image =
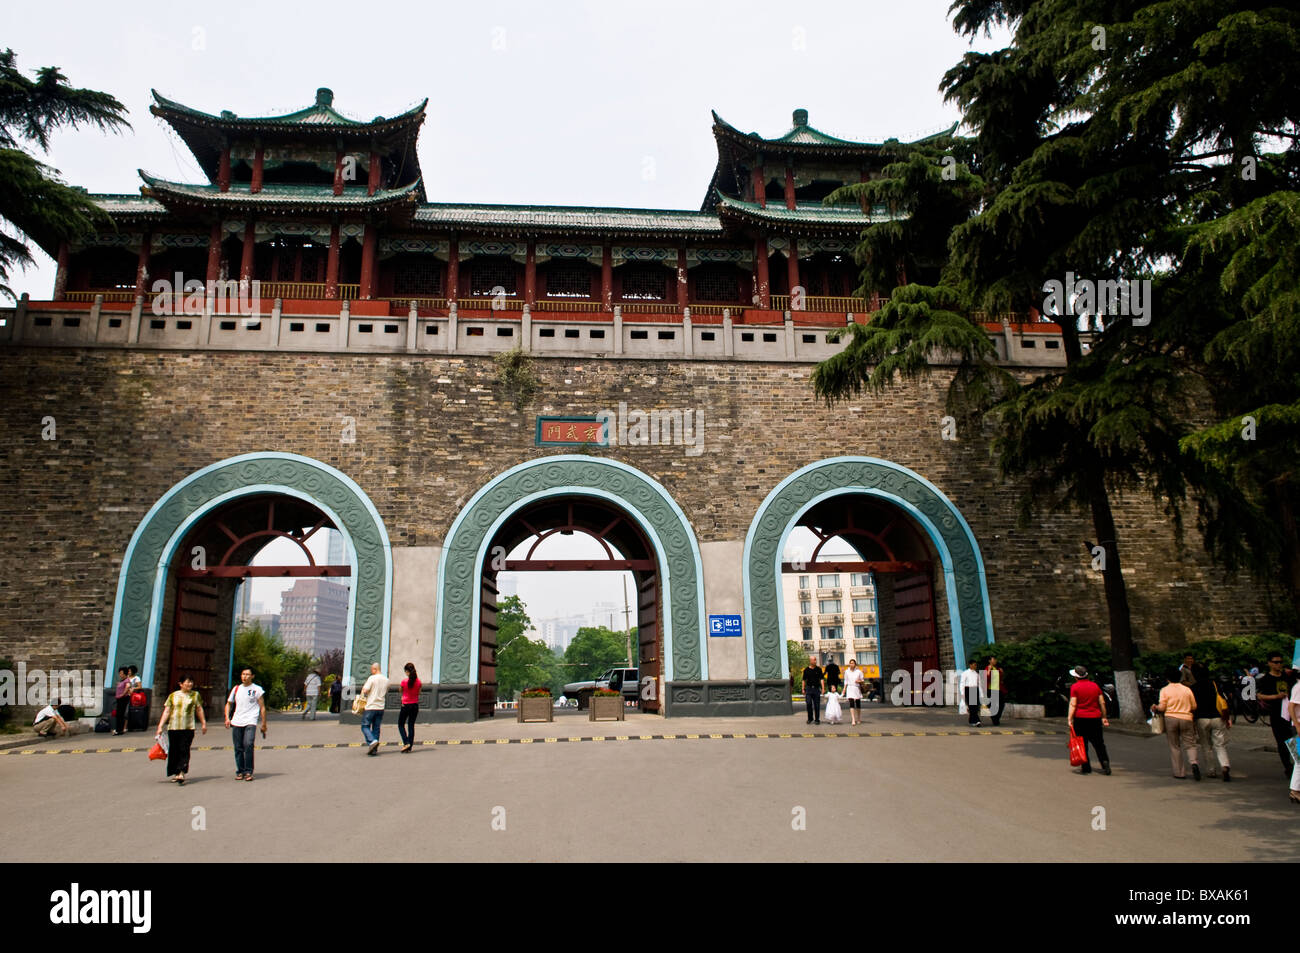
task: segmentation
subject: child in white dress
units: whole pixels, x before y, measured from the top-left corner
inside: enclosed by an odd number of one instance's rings
[[[826,693],[826,703],[825,716],[828,723],[837,725],[841,723],[842,712],[839,700],[841,696],[833,689]]]

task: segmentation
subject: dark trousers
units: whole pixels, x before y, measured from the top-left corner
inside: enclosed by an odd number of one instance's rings
[[[819,723],[820,715],[820,689],[811,686],[805,693],[805,698],[808,720],[812,722]]]
[[[989,706],[992,719],[992,724],[997,727],[1000,723],[1000,719],[1006,705],[1005,693],[1000,690],[990,692]]]
[[[249,725],[247,726],[232,726],[232,736],[236,766],[236,773],[241,774],[254,774],[254,750],[257,725]]]
[[[1270,714],[1270,725],[1275,739],[1278,752],[1284,768],[1289,774],[1292,770],[1294,764],[1285,743],[1296,733],[1290,721],[1282,721],[1280,714]]]
[[[1109,765],[1108,753],[1103,738],[1103,728],[1101,718],[1080,717],[1076,715],[1074,719],[1075,733],[1086,742],[1084,748],[1086,759],[1088,755],[1088,745],[1091,745],[1102,765]],[[1090,761],[1086,761],[1084,766],[1090,766]]]
[[[341,694],[338,695],[331,693],[329,711],[336,714],[340,713],[340,706]]]
[[[193,728],[185,730],[168,730],[168,741],[167,774],[169,778],[189,771],[190,752],[195,732]]]
[[[398,723],[399,733],[404,746],[411,746],[414,742],[414,733],[416,720],[419,707],[418,703],[402,704],[400,711]]]
[[[123,733],[125,729],[127,711],[130,701],[129,694],[116,699],[114,713],[114,731],[118,733]]]
[[[968,710],[968,722],[972,725],[979,723],[980,709],[979,689],[977,685],[965,688],[965,699]]]

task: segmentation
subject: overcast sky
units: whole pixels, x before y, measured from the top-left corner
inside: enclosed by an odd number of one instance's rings
[[[936,89],[942,76],[969,48],[947,23],[947,0],[888,2],[661,0],[653,5],[601,2],[525,2],[337,4],[227,3],[106,3],[4,4],[3,44],[14,49],[21,70],[58,65],[73,84],[110,92],[127,106],[133,128],[117,136],[86,129],[58,134],[46,159],[70,183],[97,192],[135,193],[141,184],[136,169],[183,181],[204,180],[181,140],[149,112],[150,89],[201,110],[250,116],[286,113],[312,104],[318,85],[333,88],[335,108],[357,119],[390,116],[430,98],[418,149],[430,201],[699,208],[716,160],[710,109],[740,129],[774,137],[789,130],[793,108],[807,108],[813,127],[852,140],[912,139],[944,128],[958,117]],[[47,300],[53,287],[53,263],[39,251],[40,266],[14,276],[14,290]],[[981,49],[1003,45],[981,39]]]
[[[58,133],[46,160],[69,182],[96,192],[135,193],[141,184],[136,169],[187,182],[204,180],[181,140],[148,112],[150,89],[198,109],[250,116],[288,113],[313,103],[317,86],[333,88],[335,109],[360,120],[394,115],[429,97],[419,154],[430,201],[611,206],[697,209],[717,161],[709,110],[746,132],[778,137],[790,128],[794,108],[807,108],[811,126],[853,140],[914,139],[951,125],[959,115],[937,92],[941,77],[970,47],[947,23],[947,0],[772,2],[768,0],[661,0],[653,5],[601,2],[524,2],[337,4],[227,3],[109,4],[101,3],[5,4],[3,44],[15,50],[21,70],[58,65],[72,84],[110,92],[127,106],[133,128],[117,136],[84,130]],[[588,610],[596,602],[623,603],[618,573],[599,586],[589,574],[527,574],[519,589],[534,619]],[[53,263],[37,249],[40,266],[13,276],[13,289],[47,300],[53,287]],[[268,580],[256,595],[278,609]],[[1005,45],[997,38],[979,41],[980,50]]]

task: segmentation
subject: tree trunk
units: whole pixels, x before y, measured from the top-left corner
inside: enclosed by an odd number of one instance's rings
[[[1133,647],[1130,609],[1128,604],[1126,586],[1123,580],[1114,520],[1100,467],[1094,462],[1087,475],[1089,498],[1098,545],[1103,548],[1104,562],[1102,570],[1105,596],[1107,605],[1112,659],[1120,708],[1120,720],[1127,722],[1142,721],[1141,703],[1133,667]]]
[[[1297,525],[1297,517],[1291,495],[1291,487],[1289,479],[1283,478],[1266,485],[1266,497],[1271,497],[1272,510],[1276,513],[1282,536],[1281,559],[1281,581],[1294,614],[1291,624],[1300,625],[1300,529]]]

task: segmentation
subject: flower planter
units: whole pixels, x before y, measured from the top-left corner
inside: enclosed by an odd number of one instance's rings
[[[533,697],[521,697],[519,701],[517,718],[518,722],[551,722],[553,718],[553,700],[551,696],[535,696]]]
[[[625,703],[622,695],[614,696],[592,696],[590,702],[589,721],[616,720],[621,721],[625,720]]]

